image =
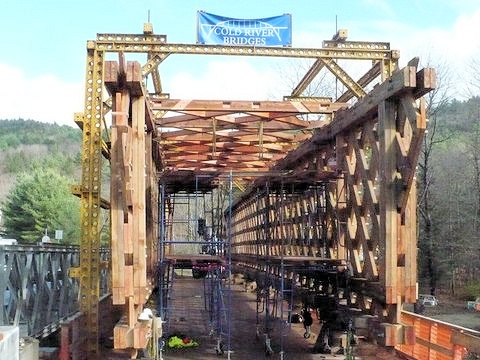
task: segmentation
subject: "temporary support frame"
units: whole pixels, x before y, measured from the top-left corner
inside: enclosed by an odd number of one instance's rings
[[[158,314],[165,322],[163,334],[165,339],[176,329],[171,324],[172,302],[174,269],[191,269],[194,278],[203,277],[205,309],[208,313],[210,334],[216,341],[215,349],[219,355],[226,352],[229,359],[232,353],[231,348],[231,270],[230,252],[228,244],[229,236],[227,229],[228,220],[217,219],[218,215],[223,217],[225,207],[229,209],[232,199],[233,177],[226,175],[217,180],[216,190],[200,188],[200,177],[212,177],[208,175],[197,175],[195,182],[195,189],[192,193],[184,192],[177,193],[172,191],[171,187],[160,184],[160,202],[159,209],[161,222],[159,232],[160,236],[158,245],[159,251],[159,283]],[[225,193],[227,198],[226,203],[224,197]],[[181,212],[176,216],[175,211]],[[226,221],[225,227],[221,225]],[[199,219],[203,219],[201,225]]]

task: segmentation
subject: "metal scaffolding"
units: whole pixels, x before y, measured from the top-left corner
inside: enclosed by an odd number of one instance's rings
[[[229,222],[229,217],[224,218],[224,214],[229,212],[232,202],[233,176],[223,178],[213,188],[205,189],[199,189],[200,175],[195,182],[195,190],[190,192],[168,192],[169,188],[165,184],[159,183],[159,203],[158,278],[159,284],[158,289],[157,312],[164,322],[164,342],[173,330],[171,323],[173,301],[175,297],[173,291],[177,269],[191,269],[193,278],[203,280],[205,310],[208,314],[208,325],[209,333],[215,341],[215,349],[218,355],[226,353],[229,360],[232,352],[231,345],[231,280],[232,276]]]

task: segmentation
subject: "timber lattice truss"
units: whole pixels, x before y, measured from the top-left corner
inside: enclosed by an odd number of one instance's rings
[[[282,256],[286,260],[311,260],[340,259],[347,260],[353,272],[350,302],[390,323],[398,322],[397,305],[416,302],[416,187],[414,179],[417,160],[426,125],[425,102],[420,97],[435,86],[435,74],[431,68],[418,71],[415,67],[407,67],[398,71],[349,109],[337,112],[334,120],[278,163],[276,168],[290,169],[299,168],[310,174],[310,188],[305,189],[306,179],[294,195],[290,192],[291,182],[288,178],[274,181],[266,177],[255,182],[250,192],[244,195],[234,206],[234,257],[245,261],[245,257],[236,254]],[[325,190],[319,194],[313,185],[323,182]],[[332,150],[335,149],[335,162],[329,162]],[[264,189],[267,183],[271,191],[267,194]]]
[[[414,65],[398,69],[398,51],[391,50],[388,43],[347,41],[345,29],[318,49],[169,44],[165,35],[154,35],[150,24],[146,24],[143,34],[98,34],[96,41],[88,41],[84,114],[76,114],[76,122],[83,128],[82,180],[76,191],[81,198],[81,216],[82,232],[79,275],[81,309],[86,315],[89,360],[98,356],[98,317],[100,258],[100,208],[111,208],[112,284],[114,304],[126,304],[126,315],[115,331],[115,346],[121,348],[139,349],[145,346],[145,330],[136,320],[154,284],[153,276],[158,254],[156,225],[165,214],[158,214],[158,183],[162,182],[167,192],[206,190],[216,186],[215,178],[228,172],[252,184],[233,206],[232,252],[239,262],[251,267],[257,266],[251,259],[259,256],[313,262],[325,260],[350,264],[353,274],[352,303],[393,323],[400,321],[398,315],[401,303],[415,301],[416,269],[416,221],[415,168],[425,127],[425,106],[421,96],[435,87],[435,72],[431,69],[418,70]],[[159,69],[162,61],[177,54],[309,58],[316,60],[293,92],[282,101],[175,100],[163,91]],[[322,69],[332,73],[345,87],[345,92],[336,98],[302,98],[301,94]],[[356,81],[341,67],[338,60],[370,61],[373,66]],[[110,204],[101,197],[102,157],[109,159],[111,168]],[[130,53],[146,54],[145,65],[124,59]],[[278,187],[273,193],[261,193],[267,183]],[[287,188],[292,185],[304,192],[286,195]],[[106,61],[106,55],[113,53],[118,54],[118,61]],[[104,121],[108,113],[113,117],[111,127]],[[146,89],[147,77],[153,84],[153,90]],[[110,97],[104,98],[104,88],[108,89]]]

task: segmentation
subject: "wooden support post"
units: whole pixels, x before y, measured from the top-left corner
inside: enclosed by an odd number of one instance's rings
[[[132,100],[132,126],[133,134],[132,138],[133,180],[134,188],[133,213],[133,276],[135,304],[143,304],[146,300],[146,227],[145,184],[145,101],[143,95]]]
[[[152,156],[152,132],[148,132],[145,136],[146,186],[145,198],[146,208],[146,239],[147,265],[146,271],[149,277],[153,274],[156,263],[156,252],[154,246],[157,237],[158,201],[158,189]]]
[[[335,258],[340,259],[347,259],[347,245],[346,228],[347,216],[345,212],[347,208],[346,201],[346,193],[345,174],[337,179],[336,184],[336,211],[338,219],[338,227],[337,231],[338,233],[336,241],[336,254]],[[345,143],[344,139],[341,135],[337,135],[336,140],[336,162],[340,169],[345,172],[348,170],[343,168],[345,161]],[[333,259],[334,254],[331,254]]]
[[[112,117],[111,142],[111,175],[110,198],[111,234],[112,264],[112,290],[113,304],[125,304],[125,293],[124,289],[125,283],[124,270],[125,264],[124,249],[125,245],[124,232],[124,222],[126,205],[125,192],[124,155],[124,133],[128,131],[128,118],[129,96],[127,92],[117,92],[113,98],[113,105],[114,113]]]
[[[405,256],[404,267],[405,271],[404,286],[405,291],[404,296],[404,302],[412,304],[416,302],[417,294],[417,233],[416,229],[417,209],[417,186],[414,181],[410,189],[405,213],[403,216],[403,222],[401,228],[401,235],[405,244]]]
[[[398,216],[396,204],[396,153],[395,138],[396,134],[395,115],[395,103],[390,100],[386,100],[379,103],[378,114],[378,133],[380,145],[380,167],[379,167],[381,183],[380,198],[380,236],[379,240],[380,252],[380,265],[383,270],[380,274],[380,281],[386,292],[386,304],[395,304],[397,301],[397,256]]]
[[[145,100],[142,94],[141,75],[138,74],[139,64],[128,62],[126,72],[126,86],[128,90],[121,84],[109,84],[114,88],[121,88],[114,98],[114,108],[112,134],[112,145],[113,149],[112,164],[111,206],[112,216],[112,269],[113,299],[115,304],[126,304],[126,318],[116,325],[114,331],[114,342],[116,348],[128,348],[143,345],[143,341],[138,341],[134,335],[140,332],[134,330],[137,325],[137,318],[142,309],[148,295],[147,288],[147,240],[146,217],[146,165],[145,116]],[[128,116],[130,105],[130,92],[135,96],[131,102],[131,116]],[[151,160],[151,136],[148,155]],[[152,168],[152,161],[148,165]],[[150,239],[154,233],[152,229]],[[147,180],[152,180],[150,175]],[[153,255],[149,253],[151,260]]]
[[[86,341],[85,334],[85,316],[81,313],[76,313],[76,314],[68,318],[61,323],[60,338],[60,345],[59,360],[88,360],[87,352],[85,350]]]

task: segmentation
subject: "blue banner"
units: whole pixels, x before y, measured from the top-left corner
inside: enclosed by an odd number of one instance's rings
[[[202,11],[198,11],[197,16],[197,43],[203,44],[226,45],[255,46],[291,46],[292,41],[291,24],[291,16],[290,14],[260,19],[240,19],[224,17],[207,13]]]

